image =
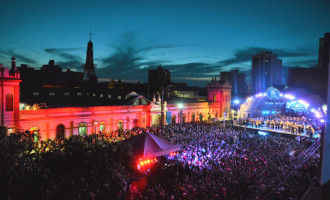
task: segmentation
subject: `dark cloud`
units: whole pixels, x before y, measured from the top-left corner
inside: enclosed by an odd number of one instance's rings
[[[241,49],[237,49],[234,53],[232,58],[220,61],[216,63],[209,63],[199,62],[179,64],[170,64],[170,61],[150,60],[146,55],[162,49],[174,48],[180,46],[170,45],[154,45],[148,46],[144,44],[139,44],[135,34],[128,32],[123,35],[112,47],[114,51],[107,57],[98,59],[103,67],[97,70],[97,75],[101,78],[109,79],[110,78],[120,78],[130,80],[139,80],[144,82],[147,81],[148,69],[155,68],[160,64],[171,72],[172,80],[179,82],[186,82],[190,83],[194,82],[198,85],[203,86],[213,77],[219,77],[220,71],[225,71],[233,69],[233,65],[242,72],[247,72],[251,67],[244,62],[251,62],[252,56],[262,51],[271,51],[280,58],[289,57],[302,57],[311,55],[307,50],[302,48],[292,51],[281,49],[270,49],[258,47],[248,47]]]
[[[78,50],[80,50],[83,48],[47,48],[46,47],[45,52],[49,53],[58,57],[60,59],[55,63],[57,64],[64,68],[69,68],[73,69],[82,70],[83,60],[81,57],[74,55],[71,53],[70,52]]]
[[[277,58],[292,57],[301,57],[308,56],[312,55],[308,50],[303,48],[299,48],[293,51],[282,49],[273,49],[258,47],[247,47],[243,49],[237,49],[234,53],[233,58],[228,59],[219,61],[219,65],[226,66],[234,64],[238,64],[244,62],[250,61],[252,60],[252,56],[257,54],[258,52],[265,51],[270,51],[277,55],[279,57]]]
[[[129,80],[139,80],[145,82],[147,81],[148,69],[156,69],[160,64],[171,72],[172,81],[179,82],[186,82],[190,83],[194,82],[195,85],[204,86],[212,79],[210,77],[219,76],[220,64],[212,64],[200,62],[180,64],[168,64],[172,62],[164,60],[150,60],[146,55],[162,49],[166,49],[193,45],[160,45],[162,44],[148,46],[143,44],[139,44],[135,34],[128,32],[121,37],[115,44],[111,46],[115,51],[107,57],[100,59],[103,68],[99,68],[96,72],[99,77],[104,79],[115,78],[123,78]]]
[[[162,49],[166,49],[176,47],[169,45],[153,45],[149,46],[137,43],[137,39],[135,35],[131,32],[126,32],[114,45],[110,46],[115,50],[107,57],[100,59],[103,67],[98,69],[99,76],[103,78],[122,78],[136,80],[140,80],[145,81],[147,78],[147,71],[150,66],[156,66],[162,63],[168,62],[164,60],[149,60],[145,55],[156,50]]]
[[[15,56],[16,60],[16,62],[22,62],[26,64],[34,65],[37,64],[37,61],[33,59],[17,53],[12,50],[8,50],[6,51],[0,50],[0,53],[6,55],[10,58],[13,56]]]
[[[296,67],[296,66],[303,67],[314,67],[318,65],[318,59],[316,58],[314,59],[300,60],[296,60],[287,62],[287,66],[288,65],[287,67]]]
[[[169,65],[164,65],[163,67],[167,69],[171,72],[171,75],[172,81],[177,82],[182,82],[187,83],[190,85],[205,87],[208,82],[210,82],[211,78],[214,77],[219,77],[219,72],[221,71],[221,67],[219,65],[215,64],[205,63],[201,62],[198,62],[194,63],[177,64]]]
[[[219,71],[220,65],[216,64],[217,65],[202,62],[179,64],[169,64],[172,62],[165,60],[150,60],[147,55],[163,49],[167,49],[180,47],[195,46],[200,44],[176,45],[164,45],[160,44],[152,45],[140,44],[135,34],[131,32],[127,32],[113,45],[111,46],[115,51],[106,58],[101,59],[102,64],[102,68],[99,68],[96,73],[99,77],[107,79],[110,78],[124,78],[128,80],[138,80],[146,82],[148,77],[148,69],[156,69],[161,64],[164,68],[169,70],[171,73],[172,80],[178,82],[183,82],[194,83],[201,86],[205,86],[204,82],[206,79],[210,80],[210,77],[214,77],[214,73],[218,75]]]

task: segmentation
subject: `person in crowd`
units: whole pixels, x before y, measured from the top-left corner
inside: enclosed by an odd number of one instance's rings
[[[149,168],[141,171],[137,169],[129,147],[119,142],[141,133],[147,129],[124,130],[120,133],[115,131],[96,135],[76,136],[52,140],[40,141],[40,145],[36,147],[28,132],[21,131],[7,136],[2,130],[0,137],[1,184],[0,191],[1,199],[126,199],[225,199],[258,199],[263,198],[270,194],[266,199],[299,199],[310,185],[316,184],[319,179],[318,175],[319,151],[313,153],[308,151],[309,147],[317,145],[319,140],[307,138],[300,141],[292,139],[273,136],[260,136],[250,131],[230,128],[225,128],[218,124],[208,124],[203,122],[179,125],[175,124],[162,127],[150,127],[148,131],[165,139],[181,147],[180,151],[174,156],[168,155],[158,158],[160,160]],[[281,187],[274,187],[281,183]]]

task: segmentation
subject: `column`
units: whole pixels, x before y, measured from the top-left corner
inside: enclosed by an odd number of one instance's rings
[[[51,138],[50,135],[50,127],[49,123],[46,123],[46,138],[45,139],[55,139],[53,137]],[[44,138],[42,138],[43,139],[44,141]]]
[[[74,122],[72,121],[70,121],[69,135],[69,137],[73,136],[74,134]]]

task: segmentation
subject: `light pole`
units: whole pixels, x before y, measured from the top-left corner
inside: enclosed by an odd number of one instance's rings
[[[162,128],[163,130],[163,125],[165,125],[164,114],[164,89],[167,88],[171,87],[174,85],[169,85],[162,88],[161,108],[161,137],[163,133]]]
[[[161,126],[165,125],[164,121],[165,123],[164,116],[164,95],[165,91],[164,93],[165,88],[168,88],[174,86],[172,85],[167,85],[169,86],[165,86],[162,88],[162,92],[161,105]]]
[[[180,108],[180,126],[182,126],[182,113],[183,105],[184,104],[180,103],[178,104],[178,108]]]
[[[238,99],[234,99],[236,100],[233,100],[234,107],[236,114],[236,120],[238,120],[238,111],[240,100]]]

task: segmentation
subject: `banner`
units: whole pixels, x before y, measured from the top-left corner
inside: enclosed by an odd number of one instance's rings
[[[170,111],[167,111],[166,114],[166,122],[167,124],[171,124],[171,116],[172,116]]]

